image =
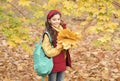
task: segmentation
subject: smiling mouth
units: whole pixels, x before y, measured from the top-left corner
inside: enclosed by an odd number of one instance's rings
[[[58,24],[53,24],[56,25],[60,25]]]
[[[53,25],[53,27],[58,28],[59,26],[59,24],[55,24],[57,25]]]
[[[59,24],[54,24],[55,26],[59,26]]]

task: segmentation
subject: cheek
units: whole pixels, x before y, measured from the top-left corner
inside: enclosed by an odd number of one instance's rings
[[[52,19],[48,22],[53,23],[54,23],[54,21]]]
[[[55,24],[54,20],[53,22],[52,20],[51,25]]]

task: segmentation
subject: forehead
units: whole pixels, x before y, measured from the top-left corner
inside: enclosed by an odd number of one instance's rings
[[[59,14],[55,14],[51,19],[58,18],[60,18],[60,15]]]

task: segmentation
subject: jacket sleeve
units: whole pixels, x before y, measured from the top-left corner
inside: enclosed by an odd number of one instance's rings
[[[45,34],[44,37],[42,44],[42,47],[45,53],[48,57],[52,57],[56,56],[60,53],[62,49],[62,45],[61,44],[57,44],[57,45],[54,49],[54,46],[53,48],[50,42],[49,38],[47,34]]]

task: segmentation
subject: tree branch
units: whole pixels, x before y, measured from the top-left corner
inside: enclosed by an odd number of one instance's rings
[[[11,6],[15,8],[22,16],[26,18],[26,16],[15,6],[11,3],[8,2]]]

